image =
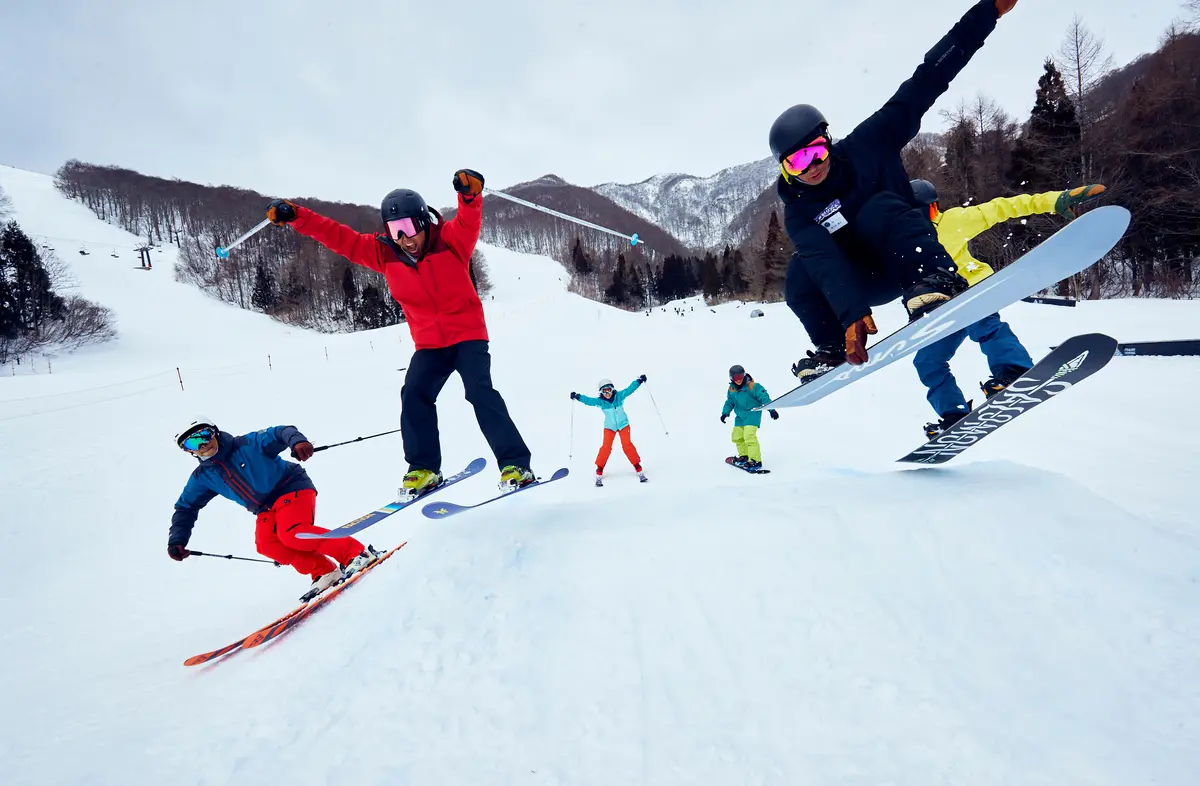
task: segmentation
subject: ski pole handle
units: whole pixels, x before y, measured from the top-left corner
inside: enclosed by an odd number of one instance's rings
[[[269,218],[260,222],[227,246],[221,247],[217,247],[215,251],[218,257],[224,259],[229,258],[229,252],[241,244],[271,223]]]

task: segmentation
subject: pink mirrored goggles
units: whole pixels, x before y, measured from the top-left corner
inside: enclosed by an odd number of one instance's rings
[[[801,148],[783,159],[781,166],[786,175],[799,175],[816,163],[823,161],[829,156],[830,152],[829,140],[824,137],[820,137],[807,146]]]
[[[401,235],[410,238],[415,237],[421,230],[410,216],[403,218],[390,220],[386,222],[387,229],[392,239],[398,241]]]

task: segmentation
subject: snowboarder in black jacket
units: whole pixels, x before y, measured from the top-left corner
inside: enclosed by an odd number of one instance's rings
[[[902,298],[912,321],[967,288],[914,196],[901,159],[901,150],[919,132],[921,119],[983,44],[1001,16],[1013,8],[1018,0],[979,0],[927,54],[923,62],[884,106],[836,143],[829,134],[826,118],[813,105],[799,104],[784,111],[771,126],[768,143],[782,170],[776,188],[784,206],[785,227],[796,249],[789,263],[785,286],[787,303],[802,322],[816,350],[791,367],[803,384],[845,361],[857,365],[867,362],[866,337],[877,332],[870,307]]]

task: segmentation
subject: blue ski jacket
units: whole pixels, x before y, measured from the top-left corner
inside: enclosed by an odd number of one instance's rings
[[[305,470],[298,464],[280,459],[278,453],[308,439],[293,426],[281,425],[238,436],[222,431],[218,433],[218,453],[206,460],[199,460],[176,503],[169,533],[168,545],[187,545],[200,509],[218,495],[236,502],[255,514],[268,510],[284,494],[306,489],[316,490]]]
[[[628,387],[615,393],[611,401],[601,397],[592,397],[579,395],[578,400],[583,404],[600,408],[604,413],[604,428],[608,430],[619,431],[629,425],[629,421],[623,406],[624,400],[641,386],[640,380],[634,380]]]

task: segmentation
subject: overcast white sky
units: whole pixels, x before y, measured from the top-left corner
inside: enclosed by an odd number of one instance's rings
[[[969,6],[972,0],[591,0],[326,0],[200,0],[0,0],[0,163],[50,173],[70,157],[211,184],[229,183],[269,193],[375,204],[392,187],[416,187],[435,205],[452,202],[451,173],[463,165],[480,170],[496,188],[552,172],[580,185],[637,181],[665,171],[703,175],[768,155],[767,130],[778,113],[795,102],[814,103],[825,111],[839,136],[880,105]],[[1154,48],[1167,25],[1183,13],[1182,0],[1020,0],[926,121],[925,130],[943,129],[937,111],[984,90],[1013,115],[1028,114],[1044,58],[1056,50],[1074,13],[1106,41],[1119,66]]]

